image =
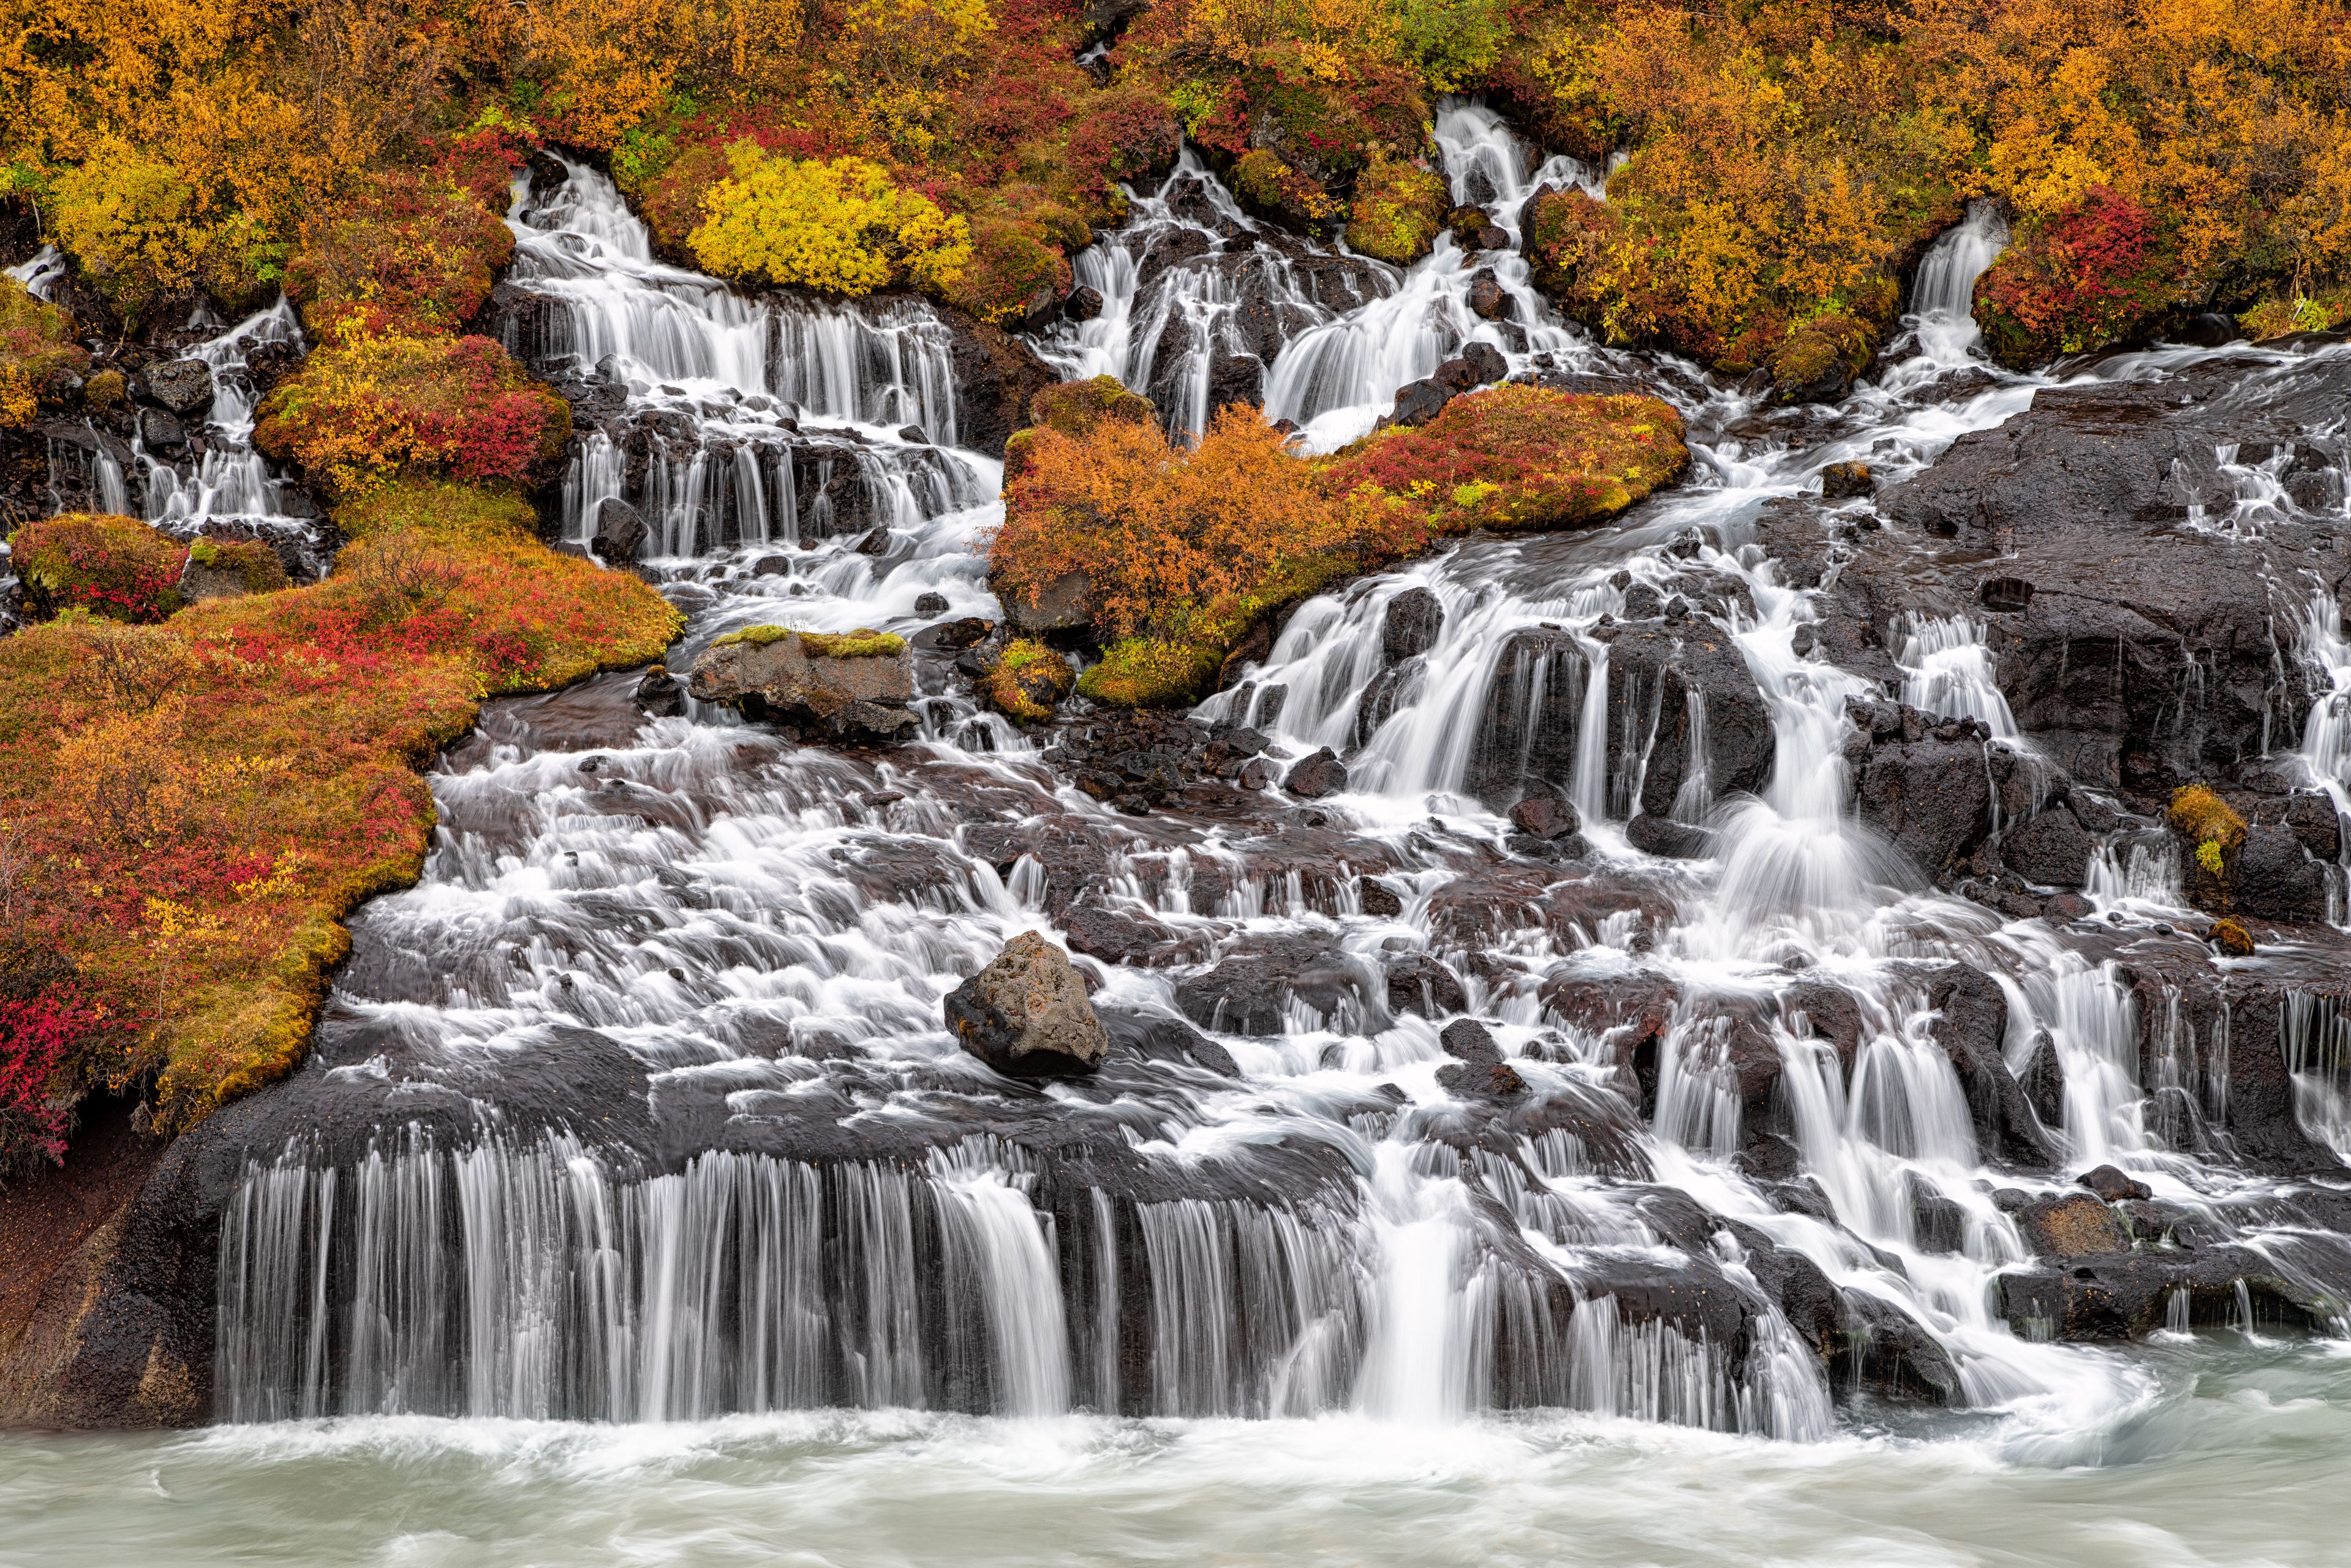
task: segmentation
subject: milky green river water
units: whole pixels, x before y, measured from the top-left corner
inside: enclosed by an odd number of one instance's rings
[[[0,1562],[60,1568],[206,1564],[590,1565],[611,1564],[2063,1564],[2072,1568],[2351,1564],[2351,1346],[2217,1336],[2126,1352],[2134,1397],[2094,1413],[2053,1408],[1858,1428],[1826,1443],[1797,1446],[1556,1414],[1488,1418],[1452,1427],[1405,1427],[1346,1417],[1290,1422],[972,1419],[909,1414],[806,1413],[693,1425],[619,1427],[378,1417],[169,1435],[0,1437]]]

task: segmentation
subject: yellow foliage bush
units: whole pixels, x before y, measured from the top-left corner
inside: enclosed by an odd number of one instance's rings
[[[689,244],[703,267],[726,277],[859,296],[904,282],[935,293],[952,287],[973,256],[968,225],[924,196],[897,188],[879,164],[849,157],[828,162],[773,158],[747,141],[730,149],[731,176],[714,186],[705,199],[706,218],[691,235]]]
[[[97,146],[87,160],[57,180],[50,215],[56,237],[127,321],[136,321],[162,298],[196,283],[204,258],[206,233],[200,220],[198,192],[169,163],[116,139]]]

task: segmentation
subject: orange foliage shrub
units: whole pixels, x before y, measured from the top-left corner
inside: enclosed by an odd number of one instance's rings
[[[537,543],[530,509],[519,500],[454,488],[393,488],[337,514],[355,542],[328,583],[192,607],[160,627],[61,620],[0,642],[0,915],[14,923],[2,938],[53,955],[55,970],[26,1004],[67,1002],[131,1029],[127,1045],[93,1028],[52,1069],[62,1092],[152,1082],[159,1124],[176,1129],[290,1070],[300,1058],[328,969],[348,948],[339,920],[362,897],[413,880],[434,817],[419,769],[469,725],[483,695],[561,685],[595,670],[648,663],[675,635],[676,613],[639,580],[556,555]]]
[[[1142,399],[1111,399],[1097,382],[1037,400],[1042,423],[1016,435],[1003,524],[991,545],[991,584],[1006,600],[1034,603],[1073,573],[1082,575],[1090,622],[1110,647],[1079,688],[1098,700],[1140,705],[1187,700],[1258,618],[1279,606],[1423,549],[1432,538],[1483,528],[1557,528],[1596,520],[1632,504],[1687,468],[1680,418],[1665,403],[1645,397],[1589,398],[1525,387],[1503,387],[1456,399],[1426,427],[1382,431],[1327,459],[1298,457],[1253,409],[1225,408],[1195,450],[1172,448]]]

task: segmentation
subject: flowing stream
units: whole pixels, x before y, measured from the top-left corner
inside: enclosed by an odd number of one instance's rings
[[[1757,547],[1758,514],[1854,456],[1897,478],[2054,384],[1982,361],[1966,302],[2005,236],[1981,206],[1926,256],[1897,359],[1836,408],[1792,419],[1734,387],[1601,348],[1543,306],[1516,250],[1466,254],[1450,236],[1405,271],[1266,231],[1189,158],[1076,265],[1102,308],[1038,344],[1064,373],[1118,375],[1189,432],[1237,385],[1324,451],[1372,429],[1401,386],[1479,342],[1523,372],[1642,377],[1682,406],[1696,464],[1687,484],[1588,533],[1463,542],[1301,606],[1259,664],[1197,716],[1255,727],[1278,755],[1347,754],[1349,789],[1296,816],[1125,819],[1066,785],[1019,733],[941,680],[918,701],[923,738],[881,758],[798,747],[714,709],[641,721],[619,679],[507,706],[432,776],[443,820],[421,884],[366,905],[310,1072],[383,1107],[362,1149],[304,1134],[257,1150],[220,1228],[215,1429],[185,1436],[15,1441],[0,1448],[0,1558],[59,1563],[142,1549],[171,1562],[1243,1562],[2299,1563],[2351,1561],[2316,1494],[2351,1436],[2339,1344],[2264,1338],[2256,1322],[2115,1349],[2037,1342],[1997,1312],[1998,1275],[2031,1255],[1993,1189],[2064,1186],[1993,1172],[1921,975],[1944,963],[1998,977],[2013,1069],[2045,1044],[2064,1075],[2052,1136],[2069,1175],[2112,1162],[2170,1201],[2215,1210],[2260,1185],[2199,1159],[2148,1098],[2167,1086],[2211,1113],[2229,1087],[2226,1045],[2184,1043],[2170,1085],[2141,1082],[2138,1006],[2105,950],[1939,892],[1850,816],[1847,702],[1898,695],[1823,656],[1816,602]],[[924,306],[755,300],[660,261],[605,178],[576,166],[558,188],[517,191],[514,281],[539,303],[508,344],[589,386],[599,413],[562,486],[562,533],[584,546],[615,504],[643,517],[654,571],[694,619],[672,667],[737,626],[915,630],[997,610],[982,571],[1002,465],[963,444],[948,331]],[[1096,1005],[1146,1039],[1208,956],[1314,943],[1332,983],[1269,1027],[1210,1029],[1229,1073],[1196,1053],[1007,1101],[942,1029],[939,998],[1024,929],[1061,938],[1083,905],[1148,918],[1199,960],[1170,968],[1095,965]],[[1551,1008],[1546,986],[1667,986],[1648,1122],[1463,1123],[1434,1023],[1376,978],[1405,957],[1447,961],[1512,1069],[1548,1103],[1613,1104],[1614,1035]],[[1634,1289],[1751,1291],[1766,1258],[1795,1257],[1949,1363],[1949,1408],[1846,1400],[1776,1306],[1749,1312],[1735,1343],[1606,1304]],[[1507,838],[1491,784],[1504,760],[1552,779],[1627,894],[1555,920],[1512,917],[1545,883],[1508,883],[1481,953],[1466,952],[1447,893]],[[1898,628],[1899,701],[1970,721],[2031,768],[1977,621],[1954,614]],[[1667,602],[1761,694],[1768,767],[1750,780],[1720,776],[1722,707],[1619,633]],[[1536,184],[1606,186],[1596,171],[1536,160],[1484,109],[1448,105],[1435,131],[1456,190],[1510,232]],[[1750,1018],[1782,1066],[1792,1160],[1825,1201],[1800,1211],[1745,1165],[1733,1019]],[[2298,759],[2351,807],[2351,655],[2322,595],[2302,655],[2332,674]],[[147,480],[152,517],[268,509],[226,439],[195,476]],[[2113,842],[2092,902],[2119,923],[2179,914],[2177,882]],[[2307,1119],[2351,1145],[2339,1017],[2308,1020]],[[1047,844],[1005,836],[1039,821],[1111,847],[1073,901]],[[1798,1021],[1797,985],[1842,997],[1858,1021],[1850,1060]],[[1398,663],[1382,639],[1406,593],[1442,612],[1427,644]],[[1497,761],[1494,713],[1552,715],[1532,752]],[[1336,873],[1265,845],[1309,831],[1347,835]],[[1707,846],[1667,861],[1628,837],[1646,816]],[[2196,351],[2163,350],[2091,372],[2128,378]],[[1363,872],[1402,892],[1396,914],[1366,913]],[[1702,1206],[1711,1244],[1678,1249],[1676,1216]],[[534,1119],[503,1109],[535,1092],[569,1112]],[[1473,309],[1481,268],[1510,305]]]

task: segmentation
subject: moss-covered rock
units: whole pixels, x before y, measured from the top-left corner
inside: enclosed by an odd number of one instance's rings
[[[1024,726],[1050,720],[1056,706],[1071,693],[1075,678],[1064,656],[1035,639],[1022,637],[1005,645],[990,663],[981,688],[991,705],[1005,716]]]
[[[281,591],[290,586],[290,579],[276,551],[258,540],[220,539],[199,538],[190,545],[180,585],[183,599],[191,603],[214,599]]]
[[[1208,694],[1227,651],[1217,644],[1176,643],[1137,636],[1121,640],[1105,648],[1102,660],[1086,670],[1077,683],[1078,693],[1105,706],[1132,708],[1187,707]]]
[[[2248,827],[2244,820],[2220,794],[2199,782],[2175,789],[2167,810],[2168,823],[2185,846],[2183,876],[2191,904],[2212,912],[2226,912],[2232,904],[2229,874],[2234,856],[2246,841]]]
[[[1413,162],[1384,159],[1374,162],[1358,178],[1348,214],[1346,240],[1353,251],[1398,266],[1408,266],[1428,254],[1437,234],[1443,229],[1451,203],[1446,183],[1439,175]]]
[[[804,632],[768,623],[739,629],[716,639],[712,646],[744,645],[764,649],[789,638],[798,638],[800,651],[810,658],[845,659],[902,656],[907,649],[903,636],[861,628],[842,634]]]
[[[1052,383],[1040,389],[1031,397],[1029,409],[1029,425],[1013,434],[1006,444],[1005,478],[1008,484],[1027,468],[1035,430],[1047,430],[1081,440],[1106,421],[1144,427],[1156,423],[1156,410],[1149,399],[1128,389],[1114,377],[1103,374],[1085,381]]]

